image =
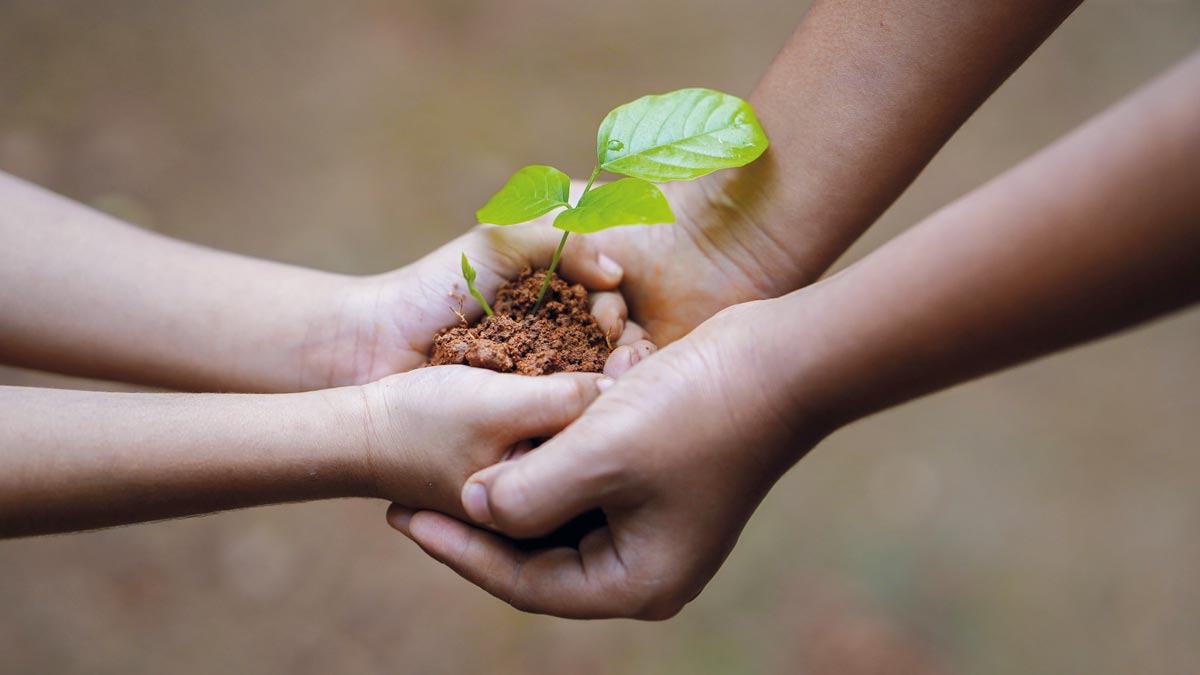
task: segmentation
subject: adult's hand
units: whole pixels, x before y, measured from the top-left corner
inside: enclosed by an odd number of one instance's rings
[[[954,131],[1074,8],[1081,0],[978,0],[974,2],[911,0],[890,3],[817,0],[749,97],[772,145],[760,159],[740,169],[721,171],[688,183],[668,183],[663,188],[679,221],[675,225],[615,228],[585,237],[625,269],[621,290],[629,304],[629,315],[661,346],[676,340],[725,307],[745,301],[775,297],[814,282],[901,193]]]
[[[582,512],[598,508],[609,518],[607,526],[585,537],[579,547],[526,553],[490,533],[433,513],[391,510],[391,523],[457,572],[519,608],[579,618],[625,616],[653,619],[670,617],[701,590],[729,551],[753,509],[780,474],[829,429],[941,388],[1115,331],[1200,301],[1200,203],[1193,182],[1200,154],[1200,123],[1194,103],[1200,91],[1199,52],[1133,96],[1018,167],[935,214],[841,274],[781,298],[735,306],[631,370],[576,421],[542,447],[517,460],[485,469],[469,479],[462,493],[465,511],[477,522],[515,537],[538,536]]]
[[[727,556],[749,516],[776,479],[823,435],[819,420],[796,413],[763,355],[774,352],[778,333],[771,328],[778,300],[744,304],[723,311],[694,332],[634,367],[567,429],[531,453],[475,474],[464,490],[465,509],[476,522],[516,538],[540,537],[575,515],[597,508],[606,512],[607,526],[584,537],[578,549],[558,548],[535,552],[522,551],[506,538],[432,511],[413,512],[394,505],[388,520],[434,556],[471,581],[519,609],[576,618],[630,617],[665,620],[697,595]]]

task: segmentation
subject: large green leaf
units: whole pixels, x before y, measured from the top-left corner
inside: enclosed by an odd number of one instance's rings
[[[660,95],[645,96],[615,109],[605,117],[598,132],[597,153],[600,166],[605,170],[657,182],[694,179],[716,170],[744,165],[759,157],[767,149],[768,141],[750,105],[738,97],[703,88],[688,88]]]
[[[531,165],[518,170],[498,192],[476,214],[478,222],[502,225],[510,225],[525,222],[544,214],[555,208],[568,205],[570,179],[566,174],[552,167],[539,165]]]
[[[559,213],[554,222],[556,228],[575,233],[590,233],[617,226],[645,224],[672,223],[675,219],[668,202],[658,187],[649,182],[636,178],[624,178],[612,183],[600,186],[584,194],[576,207]]]

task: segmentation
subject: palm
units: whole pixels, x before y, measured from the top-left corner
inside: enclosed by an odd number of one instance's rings
[[[478,272],[477,287],[486,297],[494,297],[501,282],[515,277],[526,267],[548,267],[561,233],[540,222],[509,227],[478,227],[404,268],[357,281],[345,300],[335,333],[325,344],[314,346],[327,370],[316,374],[328,386],[365,383],[421,366],[427,359],[435,335],[444,328],[458,324],[464,317],[471,321],[483,313],[480,305],[466,294],[465,283],[460,274],[460,255],[465,252]],[[607,290],[613,286],[598,269],[592,249],[578,242],[565,249],[561,269],[566,278],[583,284],[590,290]]]
[[[629,308],[629,318],[644,328],[654,342],[665,345],[682,337],[721,309],[741,302],[773,296],[776,292],[771,281],[758,270],[758,260],[746,254],[746,228],[733,217],[717,222],[710,217],[713,211],[698,183],[672,183],[661,186],[676,215],[676,224],[613,228],[594,235],[596,247],[619,263],[626,270],[621,289]],[[700,223],[701,213],[711,221]]]

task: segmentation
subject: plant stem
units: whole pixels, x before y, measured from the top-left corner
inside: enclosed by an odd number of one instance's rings
[[[553,275],[570,232],[564,232],[553,257],[551,265],[546,273],[543,283],[541,286],[538,296],[531,314],[536,315],[544,296],[550,282],[551,276]]]
[[[494,312],[480,292],[474,287],[473,283],[468,281],[468,291],[481,305],[487,316],[495,316]]]
[[[555,271],[570,232],[564,232],[553,257],[552,262],[546,274],[533,309],[530,315],[535,315],[539,309],[550,282],[551,277]],[[576,208],[591,188],[594,182],[602,169],[596,165],[585,187],[575,205]]]
[[[595,180],[599,174],[601,170],[600,166],[596,166],[593,171],[589,179],[589,180],[580,196],[580,198],[576,203],[577,207],[579,203],[582,200],[583,196],[587,194]]]

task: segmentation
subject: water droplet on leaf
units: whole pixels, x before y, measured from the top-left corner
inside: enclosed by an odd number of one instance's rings
[[[607,149],[614,152],[621,151],[624,147],[624,143],[618,140],[614,139],[607,142]]]

